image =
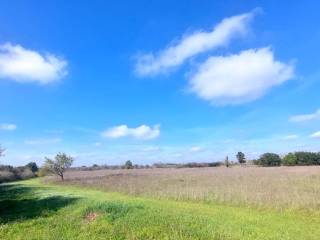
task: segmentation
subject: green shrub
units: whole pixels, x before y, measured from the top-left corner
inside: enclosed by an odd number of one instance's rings
[[[283,165],[289,166],[293,166],[297,165],[298,160],[296,154],[294,153],[288,153],[282,160]]]

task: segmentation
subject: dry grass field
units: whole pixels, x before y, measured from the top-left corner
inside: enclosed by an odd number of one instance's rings
[[[107,191],[124,193],[128,195],[150,197],[160,199],[169,199],[183,201],[196,201],[212,203],[220,203],[241,206],[264,208],[274,208],[280,210],[285,209],[318,210],[320,205],[320,167],[313,166],[297,167],[237,167],[227,168],[223,167],[209,168],[157,169],[108,170],[86,171],[71,171],[66,174],[64,184],[73,185],[84,186]],[[61,182],[53,177],[51,177],[45,181]]]

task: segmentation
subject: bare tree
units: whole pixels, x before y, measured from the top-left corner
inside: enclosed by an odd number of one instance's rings
[[[0,157],[5,155],[3,154],[5,150],[5,149],[1,147],[1,144],[0,147]]]
[[[74,161],[72,157],[68,156],[64,153],[58,153],[53,160],[46,157],[45,159],[45,163],[44,168],[49,171],[56,175],[60,176],[62,181],[64,180],[64,172],[69,168],[70,168],[73,162]]]

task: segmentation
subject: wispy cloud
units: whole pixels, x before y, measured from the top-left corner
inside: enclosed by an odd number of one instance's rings
[[[132,137],[136,139],[147,140],[148,140],[156,138],[160,135],[160,126],[156,125],[152,127],[146,125],[142,125],[135,128],[130,128],[126,125],[119,125],[121,126],[117,126],[107,129],[106,131],[102,132],[102,136],[106,138],[113,138]]]
[[[302,122],[314,120],[320,120],[320,109],[319,109],[313,113],[308,114],[304,114],[292,116],[289,119],[289,121],[294,122]]]
[[[161,151],[161,148],[158,146],[144,146],[146,147],[142,147],[141,150],[145,152],[157,152]]]
[[[96,142],[92,144],[97,147],[103,146],[102,145],[102,143],[100,142]]]
[[[30,145],[42,145],[53,144],[61,142],[61,139],[59,138],[42,138],[40,139],[33,139],[27,140],[26,139],[25,144]]]
[[[67,67],[67,62],[63,59],[49,53],[42,55],[36,51],[27,49],[19,45],[13,45],[9,43],[4,44],[0,45],[0,78],[17,81],[22,83],[31,82],[36,82],[42,84],[47,84],[62,78],[67,74],[66,65]]]
[[[11,131],[18,129],[16,128],[18,127],[14,124],[13,124],[4,123],[0,124],[0,130]]]
[[[136,73],[141,76],[154,75],[168,70],[182,64],[188,59],[196,55],[222,46],[226,46],[233,38],[245,35],[248,31],[248,25],[251,20],[259,10],[255,9],[254,11],[247,13],[226,18],[216,25],[212,31],[206,32],[201,30],[193,33],[182,38],[178,43],[171,45],[155,54],[153,53],[143,55],[138,57],[135,69]]]
[[[299,138],[299,136],[294,134],[290,135],[288,135],[283,137],[283,140],[294,140]]]
[[[200,98],[216,104],[237,104],[252,101],[262,96],[273,87],[281,84],[294,77],[294,69],[293,65],[277,61],[274,57],[273,51],[268,47],[264,48],[258,49],[251,49],[243,51],[238,54],[226,56],[211,57],[204,62],[190,79],[190,89]]]
[[[312,138],[320,138],[320,131],[316,131],[318,132],[315,132],[309,136]]]
[[[194,146],[190,148],[189,151],[193,153],[198,152],[204,151],[204,148],[200,146]]]

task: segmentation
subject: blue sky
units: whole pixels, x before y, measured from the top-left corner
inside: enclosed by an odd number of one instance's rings
[[[52,156],[61,150],[75,157],[75,165],[108,164],[119,164],[129,159],[136,163],[208,161],[222,160],[227,154],[232,160],[237,151],[242,151],[250,158],[255,158],[264,152],[271,151],[283,154],[289,151],[300,150],[320,151],[320,97],[319,93],[320,81],[319,63],[320,19],[318,1],[182,1],[109,1],[63,1],[3,0],[0,4],[0,143],[6,150],[6,155],[0,163],[18,165],[34,160],[41,164],[44,156]]]

